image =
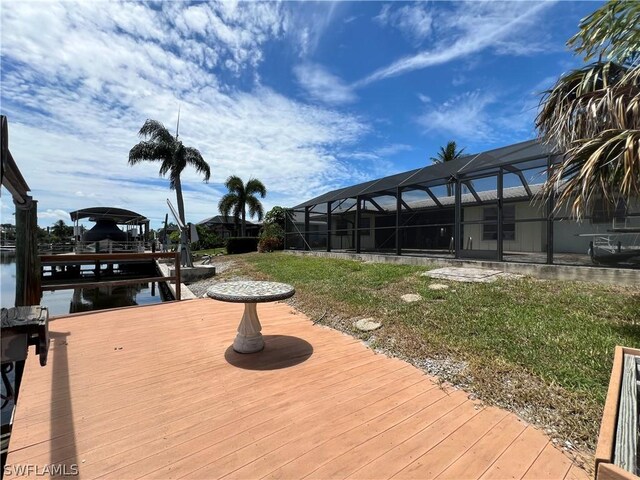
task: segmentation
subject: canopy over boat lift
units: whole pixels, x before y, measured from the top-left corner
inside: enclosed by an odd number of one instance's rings
[[[95,244],[101,242],[106,242],[109,249],[113,250],[113,242],[117,242],[117,249],[130,250],[133,243],[134,250],[144,250],[144,244],[149,238],[149,219],[138,213],[126,209],[111,207],[93,207],[75,211],[70,213],[71,219],[74,223],[74,240],[77,253],[88,244]],[[80,236],[79,231],[79,222],[82,218],[96,223],[95,226]],[[124,226],[124,230],[119,229],[118,225]]]

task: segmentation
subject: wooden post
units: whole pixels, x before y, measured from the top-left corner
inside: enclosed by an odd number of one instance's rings
[[[20,203],[14,200],[16,208],[16,289],[15,306],[24,306],[39,305],[41,297],[41,275],[37,239],[37,202],[27,195],[24,202]]]
[[[181,254],[178,251],[175,255],[175,292],[176,300],[181,300],[181,286],[180,265]]]

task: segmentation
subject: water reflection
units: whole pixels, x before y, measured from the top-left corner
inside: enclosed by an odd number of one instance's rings
[[[149,282],[123,286],[107,286],[95,288],[81,288],[43,292],[41,304],[48,307],[51,316],[105,309],[159,303],[163,300],[157,284]],[[0,306],[7,308],[15,306],[15,291],[16,277],[15,252],[0,252]]]
[[[136,298],[141,292],[149,289],[149,283],[144,284],[121,286],[108,286],[93,288],[78,288],[73,290],[72,298],[70,304],[69,313],[73,313],[138,305]]]

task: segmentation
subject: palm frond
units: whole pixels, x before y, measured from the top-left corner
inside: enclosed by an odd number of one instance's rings
[[[542,137],[562,151],[568,150],[576,140],[593,137],[605,130],[625,128],[637,128],[640,124],[640,116],[636,114],[640,106],[640,84],[637,73],[612,62],[597,62],[572,72],[560,78],[554,87],[543,94],[540,111],[536,119],[536,126]]]
[[[200,153],[197,149],[190,147],[184,147],[184,155],[185,163],[190,165],[194,167],[198,173],[204,174],[204,182],[208,182],[211,174],[209,164],[205,161]]]
[[[152,142],[142,141],[130,149],[128,161],[129,165],[134,165],[143,161],[162,161],[167,153],[166,149],[164,147]]]
[[[253,195],[249,195],[247,198],[246,203],[248,207],[248,212],[251,218],[257,216],[258,220],[261,221],[264,215],[263,207],[260,201]]]
[[[175,139],[162,123],[151,119],[147,119],[139,132],[139,136],[147,138],[152,142],[163,143],[169,145],[174,143]]]
[[[578,219],[583,218],[590,209],[595,199],[602,198],[613,205],[621,198],[628,202],[634,197],[640,196],[640,130],[616,129],[618,130],[607,130],[590,139],[577,141],[565,154],[562,162],[553,169],[548,182],[543,186],[543,194],[546,198],[558,194],[556,202],[556,213],[564,207],[568,207],[572,215]]]
[[[226,188],[230,191],[235,192],[240,195],[242,195],[245,189],[244,183],[240,177],[233,175],[228,177],[224,184]]]
[[[567,45],[578,53],[583,54],[586,61],[596,57],[607,57],[624,64],[633,65],[638,63],[638,46],[640,42],[640,31],[637,27],[640,23],[640,2],[624,0],[612,0],[581,21],[579,32],[568,41]]]
[[[249,195],[259,194],[261,198],[265,197],[267,193],[266,187],[264,185],[260,180],[256,179],[250,179],[247,183],[245,187],[245,191],[248,197]]]
[[[454,160],[461,156],[465,149],[458,150],[457,145],[455,141],[449,141],[445,147],[440,147],[440,151],[438,152],[437,157],[430,157],[430,160],[435,164],[439,164]]]
[[[218,204],[218,210],[220,211],[221,215],[225,217],[225,219],[228,217],[231,210],[235,208],[238,203],[238,196],[234,193],[226,193],[221,199]]]

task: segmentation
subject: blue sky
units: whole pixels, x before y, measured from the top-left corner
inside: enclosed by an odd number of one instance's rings
[[[539,92],[552,85],[558,76],[581,63],[564,45],[577,30],[579,20],[601,6],[596,2],[264,2],[18,2],[1,3],[1,112],[10,118],[10,148],[39,203],[39,224],[46,227],[61,218],[69,222],[68,212],[82,207],[115,206],[132,209],[152,218],[152,226],[158,227],[167,210],[166,197],[175,200],[166,180],[158,177],[158,164],[127,166],[128,151],[137,141],[137,132],[147,117],[159,120],[174,130],[179,105],[181,109],[180,137],[188,145],[199,149],[212,168],[211,182],[205,185],[191,169],[183,174],[188,222],[215,215],[225,179],[231,174],[262,179],[269,192],[264,204],[267,210],[275,205],[291,206],[331,189],[426,165],[446,141],[455,140],[470,153],[533,138]],[[7,222],[14,208],[6,191],[2,196],[2,220]]]

